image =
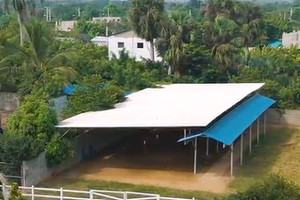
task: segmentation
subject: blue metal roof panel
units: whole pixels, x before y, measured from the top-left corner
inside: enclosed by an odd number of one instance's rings
[[[178,141],[183,141],[191,139],[197,137],[205,135],[216,140],[229,145],[233,143],[255,120],[275,102],[274,100],[259,94],[256,94],[245,101],[238,106],[225,116],[215,123],[201,134],[198,134],[184,138]]]

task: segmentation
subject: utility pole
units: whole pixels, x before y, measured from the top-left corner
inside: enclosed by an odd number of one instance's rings
[[[51,8],[47,6],[45,7],[46,9],[46,13],[45,18],[46,16],[46,21],[48,22],[52,20],[52,17]]]
[[[81,11],[79,6],[77,9],[78,16],[80,19],[81,15]]]

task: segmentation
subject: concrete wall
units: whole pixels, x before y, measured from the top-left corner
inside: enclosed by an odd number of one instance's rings
[[[283,124],[288,125],[286,124],[293,125],[300,125],[300,110],[284,110],[282,111],[274,109],[269,109],[267,112],[267,122],[271,124]]]
[[[288,48],[292,46],[292,45],[296,45],[299,46],[300,44],[300,31],[294,31],[290,33],[283,33],[282,38],[282,44],[283,46]]]
[[[19,96],[17,93],[1,92],[0,93],[0,126],[4,128],[7,122],[7,120],[10,114],[12,113],[18,108],[19,104]]]
[[[22,176],[23,176],[22,184],[26,186],[36,185],[46,179],[56,175],[68,169],[82,161],[93,158],[96,154],[96,153],[100,151],[104,148],[116,142],[126,135],[117,133],[107,131],[105,132],[82,133],[79,137],[75,138],[73,143],[74,149],[74,157],[58,166],[51,168],[47,167],[45,152],[43,152],[37,157],[31,160],[23,162]]]

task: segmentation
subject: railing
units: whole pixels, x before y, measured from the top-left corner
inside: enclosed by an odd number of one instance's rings
[[[179,198],[167,197],[163,197],[158,194],[143,193],[139,192],[120,191],[98,190],[83,191],[79,190],[72,190],[60,188],[59,189],[51,188],[29,187],[20,186],[19,189],[24,197],[32,200],[43,199],[56,199],[65,200],[63,199],[72,200],[195,200],[195,198],[191,199]],[[9,194],[11,186],[7,185],[0,185],[0,188],[2,188],[4,200],[8,199]]]

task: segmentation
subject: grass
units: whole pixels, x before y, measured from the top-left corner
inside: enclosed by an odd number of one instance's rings
[[[268,131],[270,134],[262,138],[259,146],[253,148],[253,154],[245,156],[244,166],[237,168],[235,173],[237,178],[229,185],[228,193],[235,192],[241,192],[245,190],[250,186],[256,182],[262,179],[271,173],[279,173],[294,182],[300,185],[300,129],[283,127],[270,127]],[[48,181],[41,185],[42,186],[53,187],[58,188],[62,187],[70,189],[84,190],[97,189],[116,190],[127,191],[146,192],[159,194],[165,196],[190,198],[194,197],[197,199],[211,199],[218,196],[218,195],[207,192],[197,191],[187,191],[162,187],[143,185],[136,185],[123,183],[93,180],[88,180],[76,178],[69,179],[57,178]]]
[[[270,134],[265,138],[262,139],[260,145],[253,149],[252,155],[247,156],[243,166],[238,168],[236,173],[237,175],[234,181],[229,186],[231,191],[236,191],[241,192],[245,190],[250,186],[256,182],[261,180],[267,176],[272,173],[277,173],[284,176],[295,183],[300,185],[300,133],[299,129],[294,128],[280,127],[271,127],[269,130]]]
[[[191,198],[195,197],[197,199],[211,199],[218,196],[218,195],[212,193],[199,191],[188,191],[168,188],[164,187],[160,187],[144,185],[136,185],[124,183],[105,181],[95,180],[75,179],[77,178],[67,179],[54,179],[43,184],[40,185],[42,186],[57,188],[59,188],[62,186],[66,189],[88,190],[92,189],[99,190],[110,190],[127,191],[142,192],[160,194],[161,196],[165,196],[187,198]]]

